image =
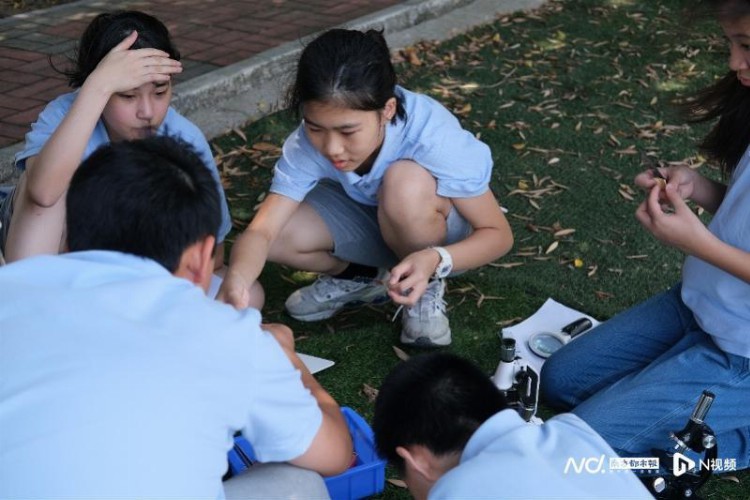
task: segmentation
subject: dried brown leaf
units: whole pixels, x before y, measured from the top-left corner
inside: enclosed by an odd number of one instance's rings
[[[252,149],[257,151],[268,152],[280,152],[280,148],[272,143],[264,142],[259,142],[252,145]]]
[[[403,361],[407,361],[410,357],[408,354],[398,347],[396,346],[392,346],[394,352],[397,357]]]
[[[398,479],[387,479],[387,482],[399,488],[407,488],[407,487],[406,483],[402,480]]]
[[[234,128],[233,131],[236,135],[237,135],[245,142],[247,142],[247,138],[243,131],[242,130],[238,128]]]
[[[525,318],[521,317],[515,317],[510,319],[506,320],[497,321],[495,324],[502,327],[508,326],[517,323]]]
[[[554,241],[553,243],[549,245],[549,246],[545,251],[545,255],[549,254],[556,250],[559,245],[559,243],[558,241]]]
[[[524,265],[524,262],[518,262],[500,263],[496,263],[492,262],[487,265],[493,267],[507,269]]]
[[[361,391],[367,399],[369,403],[373,403],[376,399],[378,395],[379,391],[375,388],[365,383],[364,383]]]
[[[465,104],[459,108],[454,109],[455,114],[460,116],[464,116],[468,115],[471,111],[472,107],[471,103],[467,103]]]
[[[720,479],[734,482],[738,484],[740,484],[740,479],[733,475],[722,475],[724,476],[719,476]]]
[[[626,190],[620,189],[619,188],[618,192],[622,197],[630,201],[634,201],[634,197],[630,194],[625,191]]]
[[[566,229],[561,229],[555,232],[553,235],[556,238],[560,238],[566,236],[567,236],[576,232],[576,229],[570,228]]]
[[[480,308],[484,301],[487,300],[504,300],[505,298],[506,297],[498,296],[487,296],[483,294],[480,294],[480,296],[477,302],[477,308]]]

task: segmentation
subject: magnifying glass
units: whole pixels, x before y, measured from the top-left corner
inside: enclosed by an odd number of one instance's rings
[[[542,358],[547,358],[574,338],[592,327],[592,323],[589,319],[584,317],[577,320],[563,327],[560,332],[540,332],[535,334],[529,339],[528,345],[531,351]]]

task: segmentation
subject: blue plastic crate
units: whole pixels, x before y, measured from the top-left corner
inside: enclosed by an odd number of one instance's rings
[[[364,419],[353,410],[345,406],[341,410],[345,418],[351,434],[356,455],[356,461],[352,467],[340,475],[324,478],[330,496],[334,500],[351,500],[367,497],[382,492],[385,484],[385,460],[379,457],[375,448],[373,431]],[[234,437],[235,446],[228,454],[228,458],[230,469],[233,475],[240,473],[257,461],[252,446],[242,435]]]

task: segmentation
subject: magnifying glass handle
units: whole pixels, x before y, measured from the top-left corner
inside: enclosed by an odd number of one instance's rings
[[[571,339],[584,332],[592,327],[592,323],[589,319],[584,317],[577,320],[563,327],[561,331],[569,335]]]

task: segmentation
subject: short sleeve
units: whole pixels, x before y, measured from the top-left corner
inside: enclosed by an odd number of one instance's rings
[[[483,195],[489,188],[493,164],[490,148],[467,130],[463,129],[458,119],[440,103],[428,96],[399,89],[405,99],[408,115],[408,119],[402,132],[403,142],[399,147],[400,157],[406,157],[415,161],[430,171],[437,181],[437,195],[450,198],[465,198]]]
[[[417,159],[418,163],[433,171],[437,179],[437,195],[449,198],[467,198],[482,195],[489,189],[493,163],[490,148],[484,143],[475,138],[473,134],[459,127],[454,128],[446,126],[436,131],[437,139],[425,152],[424,158]]]
[[[74,94],[65,94],[48,103],[36,120],[31,126],[31,130],[26,134],[24,148],[16,154],[15,159],[16,167],[21,170],[25,170],[25,163],[28,158],[38,155],[41,150],[62,121],[67,113],[74,98]]]
[[[254,397],[247,423],[242,430],[243,435],[251,442],[258,459],[263,462],[287,461],[300,456],[308,450],[322,423],[322,414],[316,401],[308,389],[303,386],[300,373],[291,363],[275,339],[270,333],[263,331],[257,338],[253,347],[253,371]]]
[[[325,160],[307,139],[302,124],[285,140],[282,150],[282,155],[276,165],[270,191],[287,197],[299,202],[312,190],[320,179],[330,177],[327,169]]]

